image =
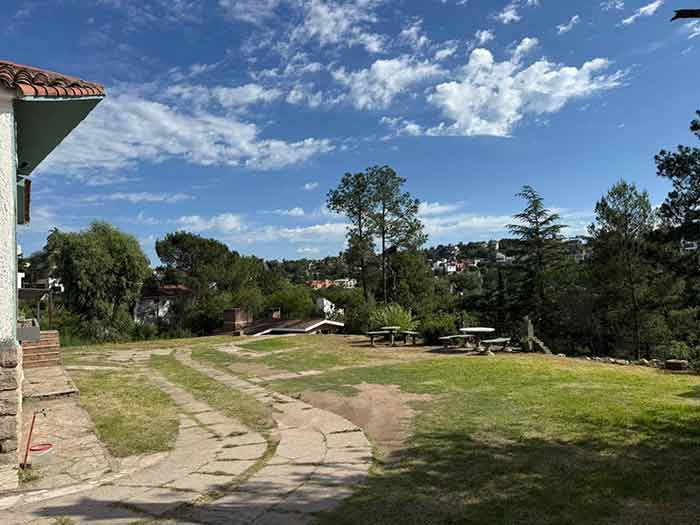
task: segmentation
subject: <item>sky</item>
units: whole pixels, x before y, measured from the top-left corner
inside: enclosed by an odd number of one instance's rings
[[[270,259],[334,256],[344,247],[345,224],[325,208],[325,197],[344,174],[387,163],[408,180],[405,188],[422,201],[421,214],[432,244],[506,237],[505,226],[523,205],[515,195],[524,183],[536,187],[549,207],[560,212],[572,235],[583,233],[602,194],[621,177],[649,191],[654,205],[661,202],[670,187],[656,175],[653,157],[660,150],[695,141],[687,127],[700,103],[700,22],[669,22],[674,9],[694,7],[693,0],[663,0],[214,0],[4,0],[4,12],[12,14],[0,32],[0,58],[77,76],[106,85],[108,96],[33,174],[32,224],[19,228],[19,240],[25,254],[41,248],[50,228],[76,232],[96,220],[105,220],[136,236],[154,265],[158,263],[153,243],[170,231],[185,230],[221,240],[240,252]]]

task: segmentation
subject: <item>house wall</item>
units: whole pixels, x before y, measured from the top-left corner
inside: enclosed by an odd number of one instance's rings
[[[16,340],[17,263],[16,242],[16,148],[15,123],[12,102],[13,98],[12,93],[6,90],[0,90],[0,492],[17,487],[18,446],[21,428],[21,387],[23,376],[21,349]]]

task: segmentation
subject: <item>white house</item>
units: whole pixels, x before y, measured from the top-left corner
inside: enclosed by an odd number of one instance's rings
[[[104,88],[100,85],[48,71],[0,60],[0,211],[0,314],[0,492],[17,487],[18,447],[21,432],[22,384],[23,376],[21,348],[17,341],[17,299],[18,289],[16,225],[28,222],[31,183],[27,179],[33,171],[87,115],[105,96]]]

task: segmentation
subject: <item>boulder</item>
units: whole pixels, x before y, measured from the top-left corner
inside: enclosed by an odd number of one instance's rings
[[[667,370],[682,371],[689,369],[689,362],[686,360],[679,360],[674,359],[665,361],[665,367]]]

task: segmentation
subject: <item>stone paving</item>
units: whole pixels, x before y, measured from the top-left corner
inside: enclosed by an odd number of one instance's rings
[[[23,384],[23,397],[26,399],[42,399],[66,396],[77,395],[78,390],[72,380],[66,373],[63,367],[59,366],[51,366],[53,367],[31,368],[25,370],[25,376]]]
[[[29,462],[33,465],[32,469],[39,477],[26,488],[35,489],[50,489],[97,479],[111,471],[117,469],[115,462],[104,448],[95,434],[93,424],[89,416],[77,403],[75,398],[60,398],[51,400],[25,400],[23,415],[23,440],[20,450],[24,453],[33,414],[37,412],[32,441],[33,445],[47,443],[54,445],[52,451],[44,456],[40,455],[30,455]]]
[[[332,508],[351,495],[355,487],[366,480],[372,461],[371,447],[360,428],[339,416],[291,398],[267,391],[262,387],[192,361],[188,351],[177,351],[178,360],[233,388],[244,391],[272,407],[277,429],[270,445],[264,437],[191,396],[187,391],[150,372],[154,381],[171,396],[182,412],[178,438],[172,453],[135,458],[132,464],[125,463],[119,472],[59,489],[29,492],[11,499],[0,500],[0,522],[7,525],[32,524],[55,525],[57,518],[68,518],[70,523],[89,523],[120,524],[139,522],[210,524],[284,524],[309,523],[314,513]],[[149,358],[150,352],[129,353],[111,357],[140,369]]]

